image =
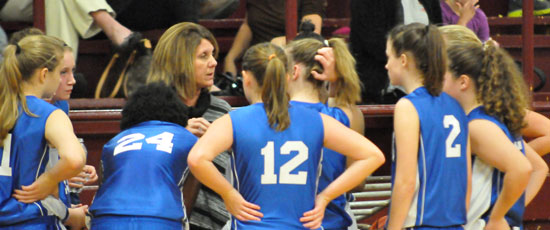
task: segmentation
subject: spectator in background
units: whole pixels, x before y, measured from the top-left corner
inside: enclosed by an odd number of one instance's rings
[[[285,35],[285,0],[247,0],[246,7],[247,11],[245,19],[243,23],[240,27],[231,48],[225,58],[224,65],[224,72],[230,72],[234,77],[237,73],[235,61],[240,58],[246,49],[251,46],[259,43],[273,40],[280,44],[287,43],[283,36]],[[298,0],[298,16],[302,21],[309,19],[315,26],[315,32],[321,34],[322,20],[324,13],[324,8],[326,4],[326,0]]]
[[[387,59],[385,55],[386,41],[386,34],[395,26],[399,24],[408,24],[414,22],[419,22],[425,24],[435,24],[442,23],[441,10],[438,0],[421,0],[417,1],[405,0],[368,1],[364,0],[351,0],[351,19],[350,26],[351,30],[350,37],[352,52],[357,62],[357,70],[360,78],[364,86],[362,93],[362,99],[363,103],[371,104],[378,103],[394,103],[405,93],[388,88],[389,82],[387,72],[384,66]]]
[[[441,10],[442,14],[443,24],[447,25],[451,25],[455,24],[465,26],[472,30],[476,34],[480,40],[484,42],[489,39],[489,28],[487,16],[485,14],[479,7],[477,4],[480,0],[441,0],[440,2]]]

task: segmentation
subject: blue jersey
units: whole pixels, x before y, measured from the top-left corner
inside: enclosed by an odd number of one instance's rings
[[[323,148],[322,171],[319,181],[318,192],[322,192],[325,188],[345,171],[346,167],[346,157],[343,155],[329,149]],[[347,200],[344,194],[332,200],[328,205],[327,205],[322,225],[325,229],[346,228],[352,224],[352,220],[350,216],[346,211],[346,206]],[[291,101],[291,105],[306,107],[330,116],[339,121],[347,127],[350,127],[350,121],[344,111],[336,107],[330,107],[322,103],[309,103],[305,102]]]
[[[420,125],[420,133],[416,187],[411,206],[403,227],[418,227],[422,226],[441,227],[459,226],[466,223],[466,193],[468,184],[467,179],[467,153],[468,121],[465,113],[457,101],[444,92],[437,96],[431,96],[425,87],[421,87],[404,97],[413,104],[418,114]],[[395,155],[392,159],[392,188],[395,174]]]
[[[478,220],[482,218],[486,224],[491,211],[502,189],[504,173],[486,163],[482,160],[473,155],[472,159],[472,195],[470,205],[468,212],[468,229],[472,225]],[[496,118],[485,113],[484,106],[480,106],[471,111],[468,117],[470,121],[478,119],[487,120],[497,125],[506,135],[513,144],[525,155],[522,136],[514,136],[503,123]],[[525,199],[523,194],[507,213],[505,217],[509,225],[513,227],[518,227],[522,228],[523,215],[525,207]]]
[[[26,96],[26,100],[29,111],[36,116],[29,115],[20,108],[22,112],[16,122],[14,127],[3,141],[4,145],[0,149],[1,158],[0,167],[0,226],[10,225],[33,220],[42,219],[49,214],[40,201],[29,204],[18,202],[12,195],[15,189],[21,189],[22,185],[30,185],[44,172],[49,155],[48,152],[47,142],[45,138],[45,127],[47,119],[56,108],[52,105],[40,99],[33,96]]]
[[[53,105],[60,109],[68,115],[69,113],[69,104],[67,100],[58,100],[53,103]]]
[[[290,126],[283,131],[277,131],[271,128],[268,122],[263,103],[258,103],[235,110],[229,113],[232,122],[233,132],[233,167],[236,178],[235,183],[236,188],[247,201],[259,205],[264,216],[260,221],[248,221],[242,222],[232,217],[232,229],[305,229],[299,220],[305,212],[314,208],[318,179],[318,175],[321,165],[324,131],[323,124],[319,113],[313,110],[291,105],[288,110],[290,118]]]
[[[198,139],[182,126],[172,123],[160,121],[145,121],[119,133],[104,146],[102,156],[103,175],[104,181],[97,192],[89,211],[95,216],[117,215],[128,216],[134,216],[155,217],[178,221],[182,221],[185,217],[183,202],[183,196],[178,186],[187,167],[187,157],[190,150]]]

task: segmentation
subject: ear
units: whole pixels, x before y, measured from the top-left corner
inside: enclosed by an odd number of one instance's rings
[[[50,71],[45,67],[42,68],[37,70],[38,72],[38,79],[40,83],[44,83],[46,79],[47,76],[45,75]]]
[[[301,72],[301,66],[297,64],[296,63],[293,67],[293,72],[289,77],[289,81],[296,81],[298,79]]]
[[[400,62],[402,66],[403,67],[407,67],[407,66],[409,63],[408,56],[404,53],[399,56]]]
[[[248,71],[242,70],[243,81],[243,85],[250,86],[251,82],[252,82],[251,79],[250,73]]]
[[[459,81],[460,86],[460,90],[463,91],[471,87],[473,83],[471,78],[467,75],[463,74],[464,75],[460,75],[458,79]]]

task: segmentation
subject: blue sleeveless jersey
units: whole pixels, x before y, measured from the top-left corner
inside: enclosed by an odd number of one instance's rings
[[[472,161],[472,195],[470,205],[468,212],[468,229],[472,225],[479,219],[483,219],[487,223],[491,211],[502,189],[504,173],[493,167],[487,164],[473,154]],[[487,120],[497,125],[506,135],[513,144],[525,155],[522,136],[514,136],[503,123],[496,118],[485,113],[484,106],[480,106],[471,111],[468,117],[470,121],[478,119]],[[509,225],[513,227],[518,227],[522,228],[523,215],[525,208],[525,199],[523,194],[507,213],[505,217]]]
[[[420,135],[418,155],[418,163],[415,193],[403,227],[418,227],[422,226],[439,227],[449,227],[462,225],[466,223],[466,212],[467,170],[467,153],[468,121],[465,113],[457,101],[443,91],[439,96],[431,96],[425,87],[421,87],[404,97],[412,102],[418,114],[420,125]],[[392,189],[394,184],[395,166],[395,156],[392,156]]]
[[[19,202],[11,196],[15,189],[21,189],[22,185],[31,185],[44,171],[49,157],[47,143],[45,136],[45,127],[47,119],[56,108],[52,105],[40,99],[33,96],[26,96],[26,100],[29,111],[36,116],[32,116],[22,112],[17,120],[15,125],[4,141],[4,145],[0,150],[1,157],[0,168],[0,226],[11,225],[34,220],[44,220],[49,213],[39,201],[29,204]],[[52,221],[56,219],[53,216]],[[23,111],[20,105],[20,110]]]
[[[139,216],[163,218],[178,221],[182,221],[185,217],[183,202],[183,195],[178,186],[187,167],[187,157],[190,150],[198,139],[183,127],[173,123],[158,121],[145,121],[121,132],[112,139],[104,146],[102,156],[103,176],[104,180],[97,192],[90,209],[93,216],[117,215],[130,216]]]
[[[68,115],[69,113],[69,104],[67,100],[58,100],[53,103],[53,105],[60,109]]]
[[[248,202],[259,205],[264,216],[260,221],[248,221],[242,222],[232,217],[232,229],[305,229],[299,220],[305,212],[314,208],[318,179],[318,175],[321,165],[324,130],[322,121],[319,113],[313,110],[293,105],[289,106],[290,126],[283,131],[275,131],[269,125],[263,103],[258,103],[230,112],[233,130],[233,157],[232,162],[234,171],[236,188]]]
[[[345,156],[327,148],[323,148],[322,171],[319,181],[318,193],[322,192],[325,188],[344,172],[346,168],[346,158]],[[326,229],[346,228],[352,224],[352,219],[346,211],[345,209],[347,201],[345,195],[341,195],[333,200],[327,205],[322,225]],[[339,121],[347,127],[350,127],[350,121],[344,111],[336,107],[330,107],[322,103],[309,103],[305,102],[291,101],[291,105],[297,106],[301,106],[312,109],[332,117]]]

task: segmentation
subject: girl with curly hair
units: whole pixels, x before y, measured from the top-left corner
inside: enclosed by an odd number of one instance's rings
[[[458,100],[468,115],[473,157],[472,170],[472,194],[466,229],[521,229],[525,206],[532,200],[544,182],[548,168],[544,162],[532,148],[526,144],[521,135],[521,131],[525,126],[525,117],[527,105],[527,93],[524,81],[512,58],[502,49],[496,46],[492,40],[484,44],[476,41],[474,34],[465,28],[458,38],[448,29],[443,28],[448,45],[449,66],[443,90]]]

